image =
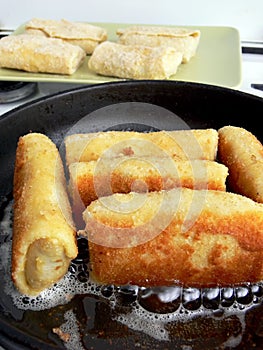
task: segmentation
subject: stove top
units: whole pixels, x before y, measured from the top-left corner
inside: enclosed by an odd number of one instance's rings
[[[242,84],[240,88],[241,91],[244,91],[252,94],[257,95],[263,98],[263,92],[262,88],[263,80],[263,54],[249,54],[244,53],[246,54],[242,54],[242,71],[243,79]],[[261,90],[259,90],[259,89],[261,85]]]
[[[4,81],[0,81],[0,103],[2,104],[19,101],[31,96],[32,95],[37,93],[37,83],[29,82]]]
[[[39,83],[7,82],[0,81],[0,116],[14,108],[38,98],[82,86],[84,84],[68,83]],[[243,53],[242,56],[242,83],[238,90],[258,96],[263,98],[263,92],[262,88],[263,80],[263,54]]]
[[[0,81],[0,116],[9,111],[26,103],[42,97],[51,95],[56,93],[61,92],[82,86],[84,84],[60,83],[34,83],[8,82],[4,82]]]

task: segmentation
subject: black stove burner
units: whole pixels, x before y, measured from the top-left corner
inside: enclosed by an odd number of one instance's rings
[[[23,99],[31,95],[37,91],[37,83],[27,82],[5,81],[0,81],[0,103],[6,103],[18,101]]]

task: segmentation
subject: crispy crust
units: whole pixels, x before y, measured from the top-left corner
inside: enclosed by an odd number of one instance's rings
[[[226,180],[228,173],[228,169],[223,165],[214,161],[197,160],[187,161],[180,161],[170,158],[162,158],[148,157],[142,158],[126,156],[112,159],[104,159],[97,161],[70,163],[69,170],[70,177],[69,184],[69,190],[72,200],[74,211],[78,212],[81,206],[85,207],[98,198],[116,193],[128,193],[132,191],[139,192],[167,190],[177,187],[184,187],[198,189],[226,190]]]
[[[86,234],[89,240],[90,259],[92,270],[92,278],[100,283],[121,285],[130,283],[141,286],[170,285],[176,283],[191,286],[205,287],[218,285],[222,286],[250,282],[257,282],[263,279],[263,206],[245,197],[231,193],[219,191],[193,190],[183,188],[169,191],[153,192],[146,194],[117,194],[93,202],[87,208],[83,216],[86,223]],[[127,211],[131,203],[136,209]]]
[[[12,254],[12,280],[21,293],[35,295],[54,283],[66,273],[71,260],[77,256],[77,249],[75,233],[69,201],[67,196],[63,165],[56,147],[50,139],[43,134],[31,133],[20,138],[17,146],[14,179],[14,212]]]
[[[258,202],[263,203],[263,184],[262,180],[263,168],[263,146],[257,138],[250,132],[243,128],[231,126],[225,126],[219,130],[219,139],[218,154],[219,158],[229,169],[229,175],[228,180],[231,190],[246,196]]]
[[[86,162],[92,160],[97,160],[101,157],[110,158],[122,155],[129,155],[143,157],[153,157],[157,156],[159,157],[170,156],[179,160],[200,159],[215,160],[218,144],[218,132],[213,129],[195,129],[191,130],[162,131],[145,133],[130,131],[114,131],[68,135],[65,140],[67,166],[74,162]]]

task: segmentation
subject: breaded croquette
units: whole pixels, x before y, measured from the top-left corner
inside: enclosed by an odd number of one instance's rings
[[[230,190],[246,196],[258,202],[263,203],[263,146],[259,140],[252,133],[241,127],[230,126],[226,126],[218,130],[219,136],[218,154],[220,161],[226,165],[229,169],[228,183],[229,183]]]
[[[179,160],[200,159],[215,160],[218,144],[218,132],[214,129],[195,129],[191,130],[159,131],[146,133],[131,131],[114,131],[80,134],[75,134],[67,136],[65,140],[66,158],[67,166],[74,162],[84,162],[92,160],[96,160],[103,156],[105,158],[111,158],[124,155],[145,157],[150,156],[161,157],[170,156]]]
[[[178,188],[168,191],[142,193],[116,194],[93,201],[84,212],[83,217],[86,223],[85,232],[79,233],[86,235],[89,241],[89,247],[92,279],[103,284],[150,286],[179,284],[198,287],[225,286],[247,282],[257,282],[263,280],[263,205],[241,195],[222,191],[204,190],[193,190],[185,188]]]

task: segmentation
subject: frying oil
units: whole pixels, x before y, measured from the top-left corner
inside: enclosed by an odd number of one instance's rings
[[[0,236],[2,244],[0,246],[0,268],[4,273],[4,292],[12,298],[13,303],[18,310],[25,310],[40,311],[67,304],[77,295],[91,295],[106,302],[114,312],[112,317],[115,321],[126,326],[130,329],[143,333],[159,341],[169,341],[171,337],[168,325],[179,322],[183,323],[195,318],[207,316],[218,320],[234,315],[238,318],[241,331],[236,337],[230,335],[224,346],[233,347],[240,343],[245,327],[245,312],[257,304],[261,303],[263,298],[263,284],[247,285],[234,288],[210,288],[206,289],[184,288],[178,286],[149,288],[141,288],[131,285],[119,287],[111,286],[100,286],[93,282],[89,278],[87,242],[83,237],[78,240],[79,250],[79,256],[73,261],[67,274],[51,288],[45,290],[35,297],[30,297],[19,293],[12,284],[10,271],[12,246],[11,240],[12,234],[12,201],[4,208],[4,214],[0,226]],[[83,349],[77,320],[74,310],[68,310],[64,315],[65,322],[60,327],[61,331],[70,335],[69,340],[63,343],[68,350]]]

